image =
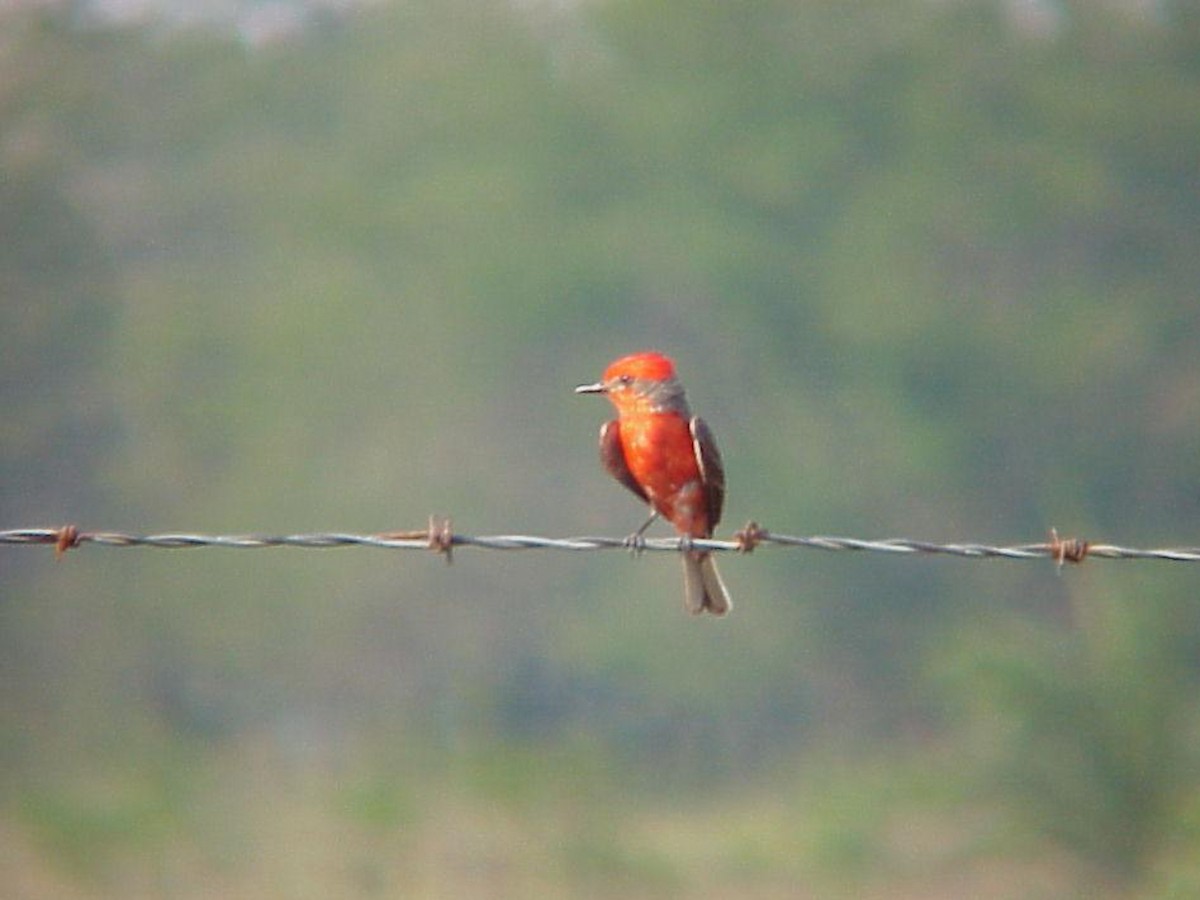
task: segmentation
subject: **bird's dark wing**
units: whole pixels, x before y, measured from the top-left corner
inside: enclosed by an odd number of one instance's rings
[[[719,521],[722,514],[725,491],[725,475],[721,458],[714,437],[705,422],[699,417],[694,417],[689,421],[694,450],[705,492],[705,498],[708,509],[708,524],[711,530]]]
[[[645,502],[650,502],[646,492],[633,476],[628,467],[620,439],[620,428],[618,420],[611,420],[603,425],[600,431],[599,447],[601,460],[604,467],[613,477]]]

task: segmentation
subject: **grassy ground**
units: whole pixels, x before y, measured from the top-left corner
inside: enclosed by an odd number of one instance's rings
[[[85,773],[26,788],[0,821],[0,883],[14,900],[120,897],[239,898],[640,897],[781,898],[828,897],[905,898],[1115,897],[1127,894],[1098,882],[1065,855],[1020,839],[998,813],[962,801],[948,780],[911,765],[816,766],[803,773],[785,766],[738,784],[663,786],[644,772],[634,776],[579,749],[548,752],[539,748],[403,760],[375,754],[290,754],[261,737],[108,774]]]

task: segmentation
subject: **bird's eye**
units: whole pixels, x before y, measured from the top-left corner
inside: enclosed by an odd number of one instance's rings
[[[622,386],[628,386],[633,383],[633,378],[630,374],[625,374],[618,377],[618,383]]]

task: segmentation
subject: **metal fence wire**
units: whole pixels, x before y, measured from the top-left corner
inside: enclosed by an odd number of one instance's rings
[[[51,545],[59,555],[88,543],[104,547],[142,547],[164,549],[215,547],[236,549],[369,547],[390,550],[420,549],[437,551],[450,562],[454,549],[588,551],[620,549],[636,552],[684,552],[694,550],[749,553],[760,546],[809,549],[839,552],[875,552],[905,555],[940,555],[970,559],[1051,560],[1059,564],[1080,563],[1089,558],[1186,562],[1200,562],[1200,547],[1141,549],[1060,537],[1054,529],[1043,542],[1002,546],[980,543],[938,543],[906,538],[868,539],[832,536],[801,536],[773,533],[751,521],[729,540],[676,537],[664,538],[583,536],[558,538],[515,534],[475,536],[453,532],[448,519],[431,517],[427,528],[367,534],[324,532],[277,535],[256,534],[212,535],[177,532],[153,534],[82,530],[73,524],[60,527],[0,530],[0,545]]]

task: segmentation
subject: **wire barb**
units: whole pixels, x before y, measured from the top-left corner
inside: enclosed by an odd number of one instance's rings
[[[55,542],[55,555],[56,559],[61,559],[68,550],[79,546],[80,540],[80,533],[78,528],[72,524],[62,526],[59,530]]]
[[[448,566],[452,563],[452,552],[455,541],[450,519],[431,514],[426,528],[422,530],[393,531],[381,533],[374,536],[378,540],[387,542],[386,546],[401,548],[408,548],[418,541],[424,541],[425,547],[444,556]],[[281,543],[292,543],[281,538]]]
[[[1078,539],[1061,540],[1056,529],[1051,527],[1049,549],[1061,572],[1065,562],[1070,562],[1076,564],[1082,563],[1086,558],[1090,549],[1089,541]]]
[[[429,519],[428,538],[429,548],[434,551],[443,554],[447,565],[452,565],[452,554],[454,542],[454,536],[449,518],[440,518],[431,514]]]
[[[750,520],[742,529],[735,533],[735,539],[738,544],[738,552],[745,554],[752,553],[756,546],[764,540],[770,537],[769,533],[763,529],[755,521]]]
[[[214,535],[175,533],[142,535],[112,531],[85,531],[72,524],[54,528],[0,529],[0,544],[38,544],[54,546],[56,556],[87,543],[111,547],[145,547],[167,549],[218,547],[237,549],[258,549],[267,547],[322,548],[361,546],[383,549],[422,549],[435,551],[451,562],[453,547],[468,546],[493,550],[550,550],[587,551],[631,548],[630,539],[590,536],[555,538],[524,535],[469,536],[453,533],[450,519],[432,516],[426,528],[364,535],[334,532],[281,535]],[[1006,546],[971,543],[938,543],[900,538],[876,540],[828,536],[796,536],[773,533],[751,521],[730,540],[685,537],[657,538],[638,537],[636,552],[731,551],[750,554],[759,544],[840,552],[874,552],[911,555],[946,555],[969,559],[992,558],[1014,560],[1049,559],[1061,568],[1067,562],[1079,564],[1090,558],[1200,562],[1200,547],[1142,549],[1094,543],[1079,539],[1059,539],[1057,531],[1051,528],[1048,542]]]

